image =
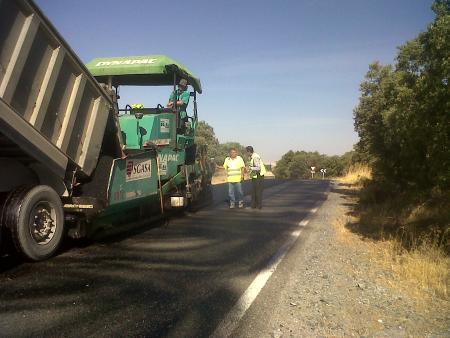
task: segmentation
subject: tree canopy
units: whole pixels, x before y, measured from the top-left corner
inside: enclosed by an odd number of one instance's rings
[[[225,159],[228,155],[230,148],[236,148],[239,155],[244,157],[246,152],[244,146],[237,142],[232,142],[220,143],[216,136],[213,128],[209,124],[204,121],[200,121],[197,127],[195,139],[195,142],[200,145],[207,145],[208,149],[208,153],[211,158],[214,158],[214,162],[218,165],[222,165]]]
[[[437,16],[427,30],[414,39],[399,47],[395,65],[382,65],[377,62],[371,64],[360,89],[361,94],[358,105],[354,111],[355,130],[359,133],[360,140],[355,148],[360,157],[368,160],[372,166],[375,180],[388,182],[403,190],[431,191],[433,189],[448,189],[450,185],[450,93],[449,86],[450,64],[450,0],[435,1],[432,7]]]
[[[329,177],[334,177],[343,175],[345,171],[349,166],[352,161],[353,152],[349,152],[341,156],[330,156],[318,153],[318,152],[295,151],[290,150],[285,154],[281,158],[274,169],[274,173],[277,178],[294,179],[306,179],[311,177],[311,167],[315,167],[316,174],[320,176],[320,169],[327,169],[326,176]]]

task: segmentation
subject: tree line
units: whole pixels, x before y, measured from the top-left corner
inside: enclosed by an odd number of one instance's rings
[[[310,178],[310,166],[315,166],[318,174],[320,169],[327,168],[327,177],[334,177],[343,175],[357,155],[352,151],[340,156],[330,156],[313,152],[297,151],[295,152],[291,150],[285,154],[277,164],[274,170],[274,174],[279,178],[290,178],[294,179],[301,178]],[[215,134],[213,127],[204,121],[199,121],[196,132],[195,141],[198,145],[207,145],[209,155],[217,165],[222,165],[229,152],[229,148],[236,148],[239,155],[246,156],[245,146],[237,142],[230,142],[220,143]]]
[[[220,143],[215,134],[213,127],[204,121],[199,121],[196,132],[195,140],[196,144],[201,145],[207,145],[208,152],[208,156],[212,158],[214,162],[218,165],[222,165],[229,152],[230,148],[236,148],[240,156],[244,156],[246,154],[245,147],[238,142],[233,142]]]
[[[428,194],[449,191],[450,185],[450,90],[449,86],[450,66],[450,0],[440,0],[433,3],[432,8],[436,15],[434,20],[425,31],[412,40],[399,47],[395,65],[383,65],[377,62],[371,64],[363,82],[361,82],[359,103],[354,110],[354,124],[360,140],[355,147],[355,153],[361,161],[369,163],[372,169],[374,181],[388,188],[392,192],[409,191],[419,194]]]
[[[311,177],[311,167],[315,167],[316,175],[320,175],[320,169],[326,169],[326,177],[335,177],[343,175],[351,163],[352,162],[353,152],[349,152],[341,156],[330,156],[316,152],[294,151],[290,150],[285,154],[282,157],[277,163],[274,169],[274,173],[277,178],[290,179],[305,179]]]

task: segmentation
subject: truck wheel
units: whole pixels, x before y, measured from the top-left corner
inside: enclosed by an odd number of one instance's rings
[[[27,259],[34,261],[39,261],[50,257],[55,253],[62,241],[64,222],[64,216],[62,204],[59,196],[50,186],[41,185],[33,187],[23,187],[12,192],[7,201],[6,210],[5,225],[10,231],[13,243],[16,250]]]

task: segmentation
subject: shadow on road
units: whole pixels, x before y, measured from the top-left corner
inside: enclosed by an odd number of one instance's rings
[[[2,334],[17,336],[38,333],[47,336],[105,336],[118,335],[157,337],[207,337],[249,284],[311,208],[326,200],[327,181],[290,181],[273,188],[273,193],[265,198],[263,211],[243,210],[230,210],[219,205],[181,218],[174,218],[165,226],[149,229],[138,229],[123,238],[117,238],[83,248],[73,248],[48,261],[37,264],[25,263],[0,274],[0,327]],[[22,324],[26,317],[26,325]]]

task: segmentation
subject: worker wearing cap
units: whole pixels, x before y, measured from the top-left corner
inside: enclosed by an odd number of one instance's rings
[[[225,159],[223,166],[227,175],[228,186],[229,188],[230,209],[234,209],[237,203],[239,208],[244,208],[243,197],[243,192],[241,183],[244,179],[244,175],[245,165],[244,161],[241,156],[237,156],[237,151],[235,148],[231,148],[229,153],[229,157]]]
[[[264,177],[266,173],[266,169],[263,162],[261,158],[254,150],[252,146],[247,146],[246,150],[250,158],[249,165],[249,175],[251,179],[252,184],[251,201],[251,209],[257,209],[255,208],[262,209],[262,199],[264,183]]]
[[[174,101],[176,101],[176,108],[179,113],[180,123],[181,128],[184,129],[185,125],[188,120],[187,117],[187,112],[186,112],[190,97],[190,93],[188,90],[188,83],[186,79],[180,79],[177,90],[172,92],[170,96],[169,101],[167,105],[168,108],[173,108],[174,104]]]

